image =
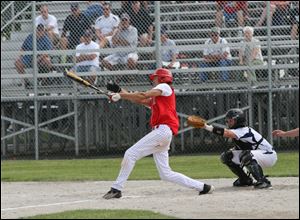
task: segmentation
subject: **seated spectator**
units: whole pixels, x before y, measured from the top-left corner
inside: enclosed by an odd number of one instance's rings
[[[177,58],[179,53],[177,48],[176,47],[175,41],[172,40],[168,37],[166,28],[162,27],[164,28],[161,28],[161,40],[162,46],[171,47],[173,48],[162,48],[161,57],[162,63],[162,67],[170,69],[179,69],[180,67],[180,62],[177,61]]]
[[[292,25],[291,32],[291,38],[292,40],[296,40],[299,35],[299,3],[298,1],[294,3],[294,8],[291,9],[290,13],[291,27]]]
[[[246,65],[250,67],[250,68],[257,65],[263,65],[263,58],[261,49],[261,45],[259,43],[260,41],[254,37],[253,38],[254,31],[255,30],[251,27],[248,26],[244,28],[244,39],[245,40],[240,43],[244,43],[239,52],[239,64],[242,65]],[[251,70],[247,71],[247,76],[248,80],[252,85],[257,81],[256,76],[255,70]]]
[[[97,18],[98,18],[103,15],[103,6],[105,3],[105,1],[87,1],[89,6],[87,8],[83,13],[87,19],[89,24],[90,25],[94,24]]]
[[[217,1],[216,4],[216,8],[217,10],[215,23],[216,21],[216,26],[221,28],[222,26],[223,21],[223,17],[225,18],[225,22],[228,26],[232,26],[232,24],[236,24],[241,28],[245,26],[245,23],[248,19],[249,14],[248,11],[248,1]]]
[[[65,50],[70,49],[70,50],[75,49],[76,46],[80,44],[81,40],[81,38],[83,35],[85,31],[89,29],[89,24],[87,21],[86,17],[81,12],[79,8],[79,4],[77,3],[72,3],[71,6],[71,14],[67,16],[66,20],[64,22],[63,28],[61,36],[61,49]],[[64,63],[66,62],[66,56],[64,56],[61,62]]]
[[[138,46],[141,47],[150,47],[154,46],[154,42],[150,39],[148,34],[146,33],[145,33],[141,35],[140,38]]]
[[[119,64],[127,64],[128,68],[131,69],[135,69],[137,64],[138,56],[135,49],[137,45],[138,41],[138,36],[137,29],[131,25],[130,24],[130,18],[128,14],[122,14],[121,19],[120,25],[119,26],[112,37],[112,47],[117,48],[131,48],[133,49],[129,52],[118,52],[114,54],[108,56],[104,58],[102,62],[104,67],[107,69],[112,70],[114,65]]]
[[[142,8],[141,5],[142,4],[138,1],[132,1],[131,9],[130,9],[128,14],[129,14],[131,21],[131,25],[137,28],[139,38],[142,34],[147,33],[150,41],[153,37],[153,20],[150,16],[150,13]]]
[[[105,3],[103,7],[104,14],[96,20],[95,25],[96,35],[99,41],[100,47],[103,48],[107,46],[108,44],[110,47],[111,43],[111,39],[114,31],[118,26],[120,22],[120,21],[119,17],[111,13],[111,8],[110,4],[106,3]]]
[[[46,32],[44,25],[40,24],[37,26],[36,33],[36,37],[37,41],[36,43],[36,47],[38,51],[47,50],[52,50],[53,46],[51,41]],[[33,56],[31,55],[22,55],[16,60],[15,65],[16,69],[19,74],[25,74],[25,68],[31,68],[33,64],[32,62],[33,60]],[[53,70],[53,67],[50,58],[47,54],[39,54],[37,57],[37,63],[39,71],[39,72],[43,72],[47,73]],[[27,37],[23,43],[21,49],[21,51],[33,51],[33,33],[32,33],[27,36]]]
[[[99,65],[99,57],[100,53],[98,52],[93,51],[89,52],[79,52],[82,50],[98,50],[100,49],[98,44],[92,40],[93,33],[89,30],[87,30],[84,34],[82,40],[83,38],[83,43],[79,44],[76,48],[76,53],[75,62],[76,64],[74,68],[75,72],[92,72],[94,73],[100,70]],[[92,76],[87,78],[91,83],[94,83],[96,79],[95,75]]]
[[[273,27],[274,26],[278,25],[276,26],[284,25],[286,24],[286,20],[288,12],[290,1],[271,1],[270,4],[270,15]],[[258,27],[265,25],[266,25],[267,10],[267,6],[265,6],[262,13],[260,18],[256,25]]]
[[[133,1],[121,1],[121,14],[125,13],[129,14],[133,3]],[[154,4],[155,1],[138,1],[141,3],[142,9],[148,11],[149,9],[149,4],[155,5]]]
[[[226,67],[231,65],[231,57],[230,48],[227,46],[223,46],[227,44],[227,40],[225,39],[220,37],[220,29],[217,27],[215,27],[211,29],[210,34],[210,39],[208,39],[205,43],[206,47],[203,52],[203,55],[204,61],[200,63],[200,67],[203,68],[212,67]],[[229,74],[227,70],[223,70],[223,68],[222,68],[221,72],[222,78],[222,80],[229,80]],[[208,78],[208,76],[206,72],[201,72],[200,75],[200,79],[205,82]],[[220,45],[220,47],[210,47],[210,45]]]
[[[155,54],[156,53],[150,52],[139,52],[139,60],[142,61],[148,61],[152,60],[155,61],[151,63],[145,62],[147,63],[141,63],[141,65],[139,65],[139,69],[141,70],[145,70],[156,69]],[[142,35],[141,34],[140,39],[138,45],[138,47],[154,47],[155,45],[153,41],[148,39],[150,38],[149,37],[147,33],[146,33]]]
[[[35,20],[36,26],[40,24],[44,25],[45,29],[53,44],[53,45],[58,47],[59,39],[59,32],[58,25],[56,17],[48,13],[48,6],[44,5],[42,7],[41,5],[40,11],[41,15],[37,16]]]

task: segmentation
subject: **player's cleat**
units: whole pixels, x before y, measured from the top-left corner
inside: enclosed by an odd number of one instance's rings
[[[103,198],[106,199],[121,198],[122,196],[121,191],[113,188],[111,188],[111,190],[104,195]]]
[[[203,189],[200,193],[199,191],[199,195],[207,194],[211,194],[215,189],[214,186],[205,184],[204,185]]]
[[[263,182],[258,182],[254,184],[254,188],[257,189],[273,188],[272,187],[271,182],[267,179],[265,177]]]
[[[249,178],[245,180],[242,180],[239,178],[233,182],[233,186],[236,187],[251,186],[253,185],[253,181],[252,178]]]

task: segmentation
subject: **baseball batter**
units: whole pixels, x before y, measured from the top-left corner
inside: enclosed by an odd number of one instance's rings
[[[272,146],[265,138],[251,127],[246,126],[246,120],[244,112],[240,109],[230,109],[226,114],[225,118],[229,129],[219,127],[205,124],[204,128],[209,131],[227,138],[232,138],[235,144],[235,147],[221,154],[221,161],[230,168],[231,171],[239,177],[232,185],[238,187],[243,186],[250,186],[254,185],[254,188],[259,189],[268,188],[272,187],[271,182],[264,176],[262,168],[271,167],[277,162],[277,155]],[[257,182],[253,184],[253,180],[248,173],[249,172]],[[244,171],[246,167],[247,173]]]
[[[122,191],[127,180],[134,167],[137,160],[152,154],[161,179],[167,181],[173,182],[183,186],[197,190],[201,194],[213,193],[215,187],[187,177],[181,173],[173,172],[169,165],[169,157],[168,152],[172,138],[172,136],[177,134],[179,125],[179,121],[176,111],[176,99],[174,91],[171,85],[173,80],[172,74],[168,69],[159,68],[154,73],[149,76],[154,85],[154,88],[145,92],[141,92],[129,93],[115,84],[108,86],[108,90],[115,92],[117,92],[112,94],[112,100],[117,101],[121,99],[127,100],[132,102],[150,107],[152,113],[150,123],[152,131],[127,150],[124,156],[119,174],[116,180],[113,184],[109,192],[102,197],[106,199],[119,198],[122,196],[121,191]]]

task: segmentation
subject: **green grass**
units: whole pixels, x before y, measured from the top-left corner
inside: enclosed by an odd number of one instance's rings
[[[163,215],[161,214],[143,210],[78,210],[74,211],[69,211],[58,213],[43,215],[39,215],[28,218],[30,219],[175,219],[174,217]]]
[[[116,159],[107,159],[65,160],[52,160],[30,161],[1,161],[1,181],[99,181],[106,180],[113,181],[118,175],[122,158],[118,158]],[[228,168],[220,162],[219,155],[201,155],[197,156],[174,156],[170,157],[170,165],[174,171],[180,172],[195,179],[221,178],[230,178],[234,176]],[[279,177],[286,176],[299,176],[299,152],[293,152],[289,153],[278,153],[278,161],[274,167],[265,169],[265,173],[271,176],[275,176]],[[146,157],[138,161],[129,179],[132,180],[157,180],[159,178],[153,159],[150,157]]]

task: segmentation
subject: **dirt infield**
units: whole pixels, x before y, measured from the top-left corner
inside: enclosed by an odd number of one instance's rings
[[[250,187],[242,188],[232,188],[233,179],[216,179],[202,180],[207,183],[215,185],[216,189],[213,194],[198,196],[197,192],[171,183],[160,181],[128,181],[121,199],[109,200],[102,199],[102,195],[107,192],[112,182],[108,181],[94,182],[19,182],[15,183],[1,182],[1,219],[25,217],[40,214],[60,212],[65,210],[88,209],[138,209],[149,210],[160,213],[186,219],[193,218],[225,218],[229,219],[240,218],[299,218],[299,177],[291,177],[287,178],[270,178],[273,185],[273,189],[261,190],[255,190]]]

